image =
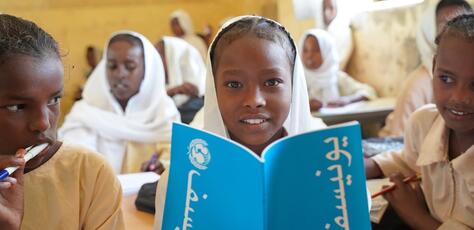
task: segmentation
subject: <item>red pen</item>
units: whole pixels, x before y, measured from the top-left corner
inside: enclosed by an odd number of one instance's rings
[[[396,185],[393,185],[371,195],[371,197],[372,199],[380,195],[382,195],[389,192],[393,191],[396,187]],[[409,177],[406,177],[403,181],[403,183],[408,183],[418,181],[422,180],[421,179],[420,175],[416,174]]]

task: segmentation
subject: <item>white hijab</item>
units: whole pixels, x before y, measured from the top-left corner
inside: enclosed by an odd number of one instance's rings
[[[313,36],[317,38],[323,62],[318,69],[314,70],[304,67],[306,80],[308,85],[309,98],[319,100],[324,103],[339,98],[338,82],[339,60],[334,40],[329,33],[321,29],[310,29],[305,32],[300,42],[300,53],[303,53],[304,43],[308,36]]]
[[[201,55],[202,59],[204,60],[206,59],[207,51],[207,46],[203,39],[196,35],[194,29],[191,18],[188,13],[183,10],[176,10],[171,14],[170,19],[176,18],[178,21],[181,28],[183,29],[184,34],[185,35],[181,38],[185,40],[197,49]]]
[[[164,36],[162,39],[164,43],[165,56],[166,60],[168,76],[168,81],[167,88],[179,86],[186,82],[191,83],[197,87],[199,91],[199,96],[204,95],[205,84],[206,68],[203,60],[198,51],[192,46],[180,38]],[[177,95],[173,98],[178,107],[189,99],[189,97],[185,95]]]
[[[352,33],[350,26],[350,14],[348,10],[343,7],[344,2],[340,0],[336,1],[337,7],[337,13],[336,17],[332,20],[330,24],[326,26],[324,22],[324,17],[323,0],[316,0],[314,4],[315,4],[315,13],[314,11],[316,28],[325,30],[329,32],[333,37],[335,41],[335,46],[339,56],[339,64],[341,69],[345,68],[351,56],[353,48]]]
[[[297,54],[295,60],[293,76],[292,95],[292,99],[288,116],[283,125],[288,133],[288,135],[293,135],[326,127],[326,125],[318,118],[313,117],[310,112],[306,87],[306,82],[304,76],[303,66]],[[207,63],[207,69],[206,86],[204,106],[204,129],[224,137],[230,138],[224,124],[218,105],[211,62],[209,55],[208,54]],[[240,20],[250,18],[262,18],[258,16],[240,16],[226,21],[216,36],[217,38],[225,28]],[[292,38],[289,39],[293,42]]]
[[[111,92],[106,75],[106,62],[108,43],[104,49],[105,51],[102,59],[89,78],[85,85],[83,93],[83,99],[75,103],[71,111],[67,116],[65,121],[59,132],[60,136],[73,140],[76,130],[90,130],[100,136],[102,140],[110,140],[100,144],[106,145],[106,149],[123,149],[122,153],[102,153],[106,155],[114,155],[121,161],[128,141],[151,144],[163,141],[169,141],[171,137],[171,126],[173,121],[180,121],[179,113],[171,98],[167,96],[165,88],[165,81],[164,72],[160,56],[153,45],[142,35],[135,32],[127,31],[121,31],[112,34],[111,38],[119,34],[128,34],[140,39],[143,45],[144,65],[145,67],[143,80],[140,86],[139,92],[130,99],[124,112]],[[113,145],[117,145],[118,142],[120,146],[109,146],[113,148],[107,148],[108,144]],[[96,150],[98,147],[88,146]]]
[[[416,40],[417,46],[421,59],[422,64],[428,71],[431,76],[432,72],[432,66],[433,58],[436,49],[435,40],[437,32],[436,23],[436,6],[432,5],[425,11],[422,17],[419,28],[416,35]]]

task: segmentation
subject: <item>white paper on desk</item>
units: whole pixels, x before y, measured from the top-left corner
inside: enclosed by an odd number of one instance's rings
[[[370,211],[370,216],[371,222],[376,223],[380,223],[381,220],[389,204],[387,200],[382,196],[375,197],[377,198],[372,199],[372,203]],[[368,188],[371,194],[373,194],[381,190],[383,185],[389,185],[394,184],[388,180],[390,179],[388,178],[384,178],[382,179],[371,179],[366,182]]]
[[[159,175],[153,172],[143,172],[139,173],[121,174],[117,176],[121,184],[123,192],[123,196],[127,196],[137,194],[142,185],[146,183],[156,182],[160,177]]]
[[[345,114],[353,112],[367,104],[367,102],[363,101],[359,102],[353,103],[340,107],[324,107],[319,110],[319,113],[322,114],[327,115]]]

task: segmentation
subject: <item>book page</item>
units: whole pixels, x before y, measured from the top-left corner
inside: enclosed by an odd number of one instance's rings
[[[294,229],[370,229],[370,224],[367,193],[365,182],[365,174],[361,146],[360,126],[356,123],[347,124],[302,134],[286,138],[272,145],[264,154],[265,181],[266,205],[267,229],[275,230]]]
[[[381,220],[385,212],[389,205],[388,201],[382,196],[375,197],[377,198],[372,199],[372,203],[370,211],[370,218],[372,222],[376,223],[380,223]],[[387,185],[389,185],[394,184],[389,181],[389,178],[384,178],[382,179],[373,179],[367,180],[367,186],[371,194],[373,194],[382,190],[382,186]]]

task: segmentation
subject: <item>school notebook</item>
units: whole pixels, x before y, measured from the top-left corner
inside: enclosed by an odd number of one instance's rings
[[[245,229],[260,230],[317,229],[370,229],[367,194],[361,144],[360,125],[356,122],[280,139],[264,149],[261,159],[244,146],[230,140],[181,124],[173,124],[170,171],[162,230],[241,230]]]

